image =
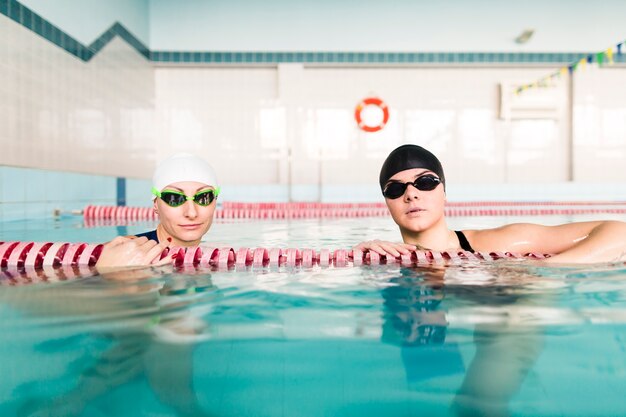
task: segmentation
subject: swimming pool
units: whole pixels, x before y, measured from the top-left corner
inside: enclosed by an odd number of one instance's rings
[[[543,415],[624,415],[623,394],[626,390],[626,265],[620,264],[542,268],[529,261],[505,260],[451,265],[404,267],[397,264],[340,268],[261,268],[245,267],[227,271],[193,268],[177,271],[167,268],[104,278],[98,276],[17,287],[0,284],[0,416],[43,415],[126,416],[292,416],[469,415],[482,414]],[[366,238],[398,239],[398,232],[389,218],[357,218],[285,221],[217,221],[208,237],[233,247],[282,247],[347,248]],[[89,228],[77,216],[54,220],[2,223],[3,240],[100,242],[121,233],[136,233],[150,228],[149,223]],[[486,227],[516,221],[532,221],[547,224],[602,218],[626,219],[621,214],[541,217],[476,217],[447,219],[452,228]]]

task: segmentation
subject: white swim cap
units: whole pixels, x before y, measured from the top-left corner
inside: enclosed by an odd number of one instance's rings
[[[157,165],[153,177],[153,185],[159,192],[168,185],[178,182],[190,181],[197,182],[215,187],[218,187],[217,177],[212,167],[203,159],[195,155],[187,153],[178,153],[164,160]]]

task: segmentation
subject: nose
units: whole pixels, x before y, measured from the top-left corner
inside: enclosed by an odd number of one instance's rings
[[[410,201],[415,199],[419,199],[419,193],[420,191],[412,184],[408,184],[408,185],[405,191],[404,197],[405,201]]]
[[[194,219],[198,216],[197,208],[194,202],[192,201],[186,201],[184,204],[184,216],[189,219]]]

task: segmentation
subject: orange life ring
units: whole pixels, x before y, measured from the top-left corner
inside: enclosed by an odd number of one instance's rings
[[[374,97],[370,97],[363,100],[356,106],[355,113],[355,118],[359,128],[366,132],[375,132],[379,131],[384,128],[389,119],[389,112],[388,107],[380,98]],[[373,105],[378,107],[382,110],[383,114],[383,118],[382,122],[378,125],[374,126],[367,125],[362,119],[361,114],[362,110],[369,105]]]

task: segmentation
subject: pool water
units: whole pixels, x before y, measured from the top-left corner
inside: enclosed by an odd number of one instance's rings
[[[338,268],[235,268],[231,270],[155,268],[22,286],[0,285],[0,416],[250,416],[581,415],[625,415],[626,382],[626,264],[568,265],[547,268],[526,259],[446,265],[401,266],[396,264]],[[387,218],[275,222],[217,222],[207,237],[234,247],[346,248],[366,238],[399,239],[397,230]],[[76,217],[53,221],[4,223],[2,240],[104,241],[120,233],[138,233],[154,225],[146,223],[85,229]],[[551,224],[587,218],[452,218],[449,222],[452,228],[487,227],[518,220]]]

